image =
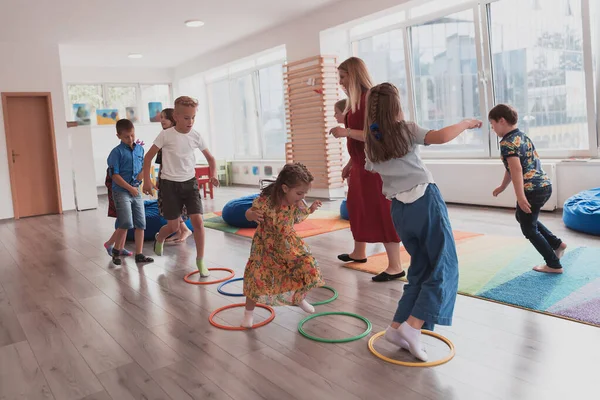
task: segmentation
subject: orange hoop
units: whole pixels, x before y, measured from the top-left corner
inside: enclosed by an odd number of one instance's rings
[[[199,281],[194,281],[189,279],[192,275],[200,273],[198,269],[185,275],[184,280],[186,283],[197,285],[207,285],[219,283],[226,281],[234,277],[236,273],[232,269],[226,268],[208,268],[209,271],[225,271],[230,273],[230,276],[220,279],[212,281],[203,282]]]
[[[271,315],[267,319],[263,321],[253,325],[252,328],[247,328],[239,326],[231,326],[223,325],[216,323],[213,319],[216,314],[222,311],[233,308],[245,306],[245,303],[238,303],[234,304],[231,304],[217,309],[210,314],[209,318],[209,322],[214,326],[221,329],[233,331],[240,331],[250,329],[255,329],[266,325],[272,321],[275,317],[275,312],[273,308],[269,306],[261,304],[256,304],[256,306],[270,311]]]

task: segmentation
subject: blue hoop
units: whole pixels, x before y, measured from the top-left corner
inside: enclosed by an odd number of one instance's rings
[[[243,278],[236,278],[225,282],[219,285],[217,289],[220,294],[228,296],[237,297],[242,297],[244,296],[243,292],[242,294],[232,293],[226,292],[222,290],[222,287],[226,285],[227,284],[232,283],[238,281],[243,281]]]

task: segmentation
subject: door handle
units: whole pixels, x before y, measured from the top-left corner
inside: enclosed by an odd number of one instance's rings
[[[12,150],[12,160],[14,164],[16,161],[15,157],[19,156],[20,155],[14,152],[16,151]]]

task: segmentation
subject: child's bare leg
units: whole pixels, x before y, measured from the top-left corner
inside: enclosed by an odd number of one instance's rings
[[[144,230],[142,229],[135,229],[135,237],[134,235],[135,241],[135,255],[142,254],[143,250],[144,236]]]
[[[180,243],[186,241],[188,237],[192,235],[192,233],[185,223],[185,221],[181,220],[180,225],[178,236],[176,242]]]
[[[163,256],[163,249],[164,243],[167,237],[178,230],[179,218],[173,220],[169,220],[166,225],[163,226],[157,234],[155,238],[154,246],[154,252],[159,256]]]
[[[200,272],[201,277],[208,277],[210,273],[207,267],[205,266],[204,261],[205,235],[205,231],[203,223],[201,214],[194,214],[189,216],[191,221],[194,229],[194,238],[196,246],[197,254],[196,264],[198,269]]]
[[[112,250],[114,247],[116,243],[118,238],[119,238],[118,229],[115,229],[115,230],[107,242],[104,243],[104,247],[107,251],[110,257],[111,255],[112,257]]]
[[[133,254],[132,252],[128,250],[124,247],[126,243],[126,235],[122,235],[120,244],[121,250],[120,255],[123,256],[132,256]]]
[[[115,265],[121,265],[121,261],[119,257],[121,254],[127,233],[127,229],[117,229],[115,233],[116,236],[115,241],[115,245],[112,251],[112,260]]]
[[[155,261],[150,257],[148,257],[143,254],[144,234],[145,229],[137,228],[135,230],[135,263],[150,263]]]
[[[115,235],[116,235],[114,248],[117,250],[121,251],[124,247],[125,242],[127,233],[127,229],[122,229],[120,228],[115,231]]]
[[[247,328],[251,328],[253,325],[253,315],[254,309],[256,305],[256,302],[249,298],[246,298],[246,303],[243,320],[241,324],[241,326]]]

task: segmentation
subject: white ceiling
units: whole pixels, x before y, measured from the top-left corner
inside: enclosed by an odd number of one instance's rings
[[[60,44],[61,59],[64,66],[126,67],[135,66],[168,68],[176,66],[194,57],[242,39],[248,36],[295,19],[339,0],[102,0],[0,0],[0,41],[42,41]],[[186,28],[184,20],[199,19],[205,22],[205,26],[198,28]],[[143,58],[135,60],[127,58],[128,53],[143,53]]]

